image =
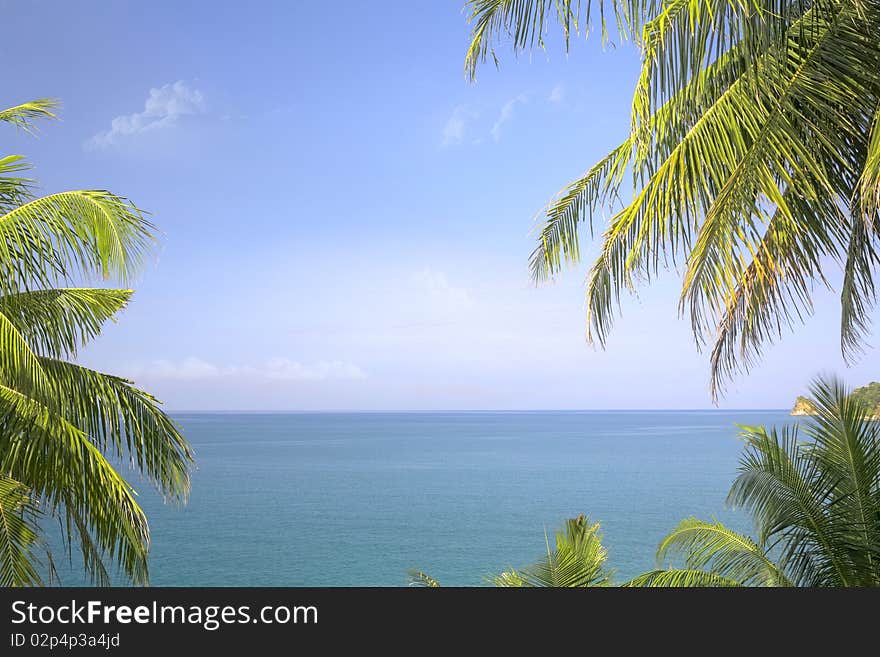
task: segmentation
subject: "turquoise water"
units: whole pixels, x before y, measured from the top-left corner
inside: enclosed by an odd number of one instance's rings
[[[176,415],[199,459],[190,501],[183,510],[166,506],[142,484],[137,483],[153,532],[151,571],[153,585],[207,586],[405,585],[408,568],[421,568],[447,585],[479,585],[485,574],[530,563],[544,552],[544,531],[552,532],[567,517],[583,513],[601,522],[610,562],[622,580],[652,567],[656,544],[679,520],[692,515],[707,519],[714,516],[740,529],[750,530],[746,517],[723,509],[726,494],[736,469],[741,446],[735,424],[779,424],[792,421],[785,411],[698,412],[337,413],[267,414],[185,413]],[[64,583],[78,583],[69,574]]]

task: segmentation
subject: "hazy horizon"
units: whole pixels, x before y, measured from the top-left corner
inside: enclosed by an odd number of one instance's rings
[[[486,409],[391,409],[310,409],[306,410],[290,409],[180,409],[168,407],[167,411],[172,414],[366,414],[370,413],[383,414],[471,414],[490,413],[519,414],[542,413],[672,413],[729,413],[755,411],[768,411],[789,412],[791,408],[774,408],[770,407],[746,408],[614,408],[601,409],[575,408],[520,409],[512,408]]]

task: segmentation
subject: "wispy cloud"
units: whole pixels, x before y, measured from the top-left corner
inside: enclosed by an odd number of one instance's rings
[[[237,377],[298,381],[354,380],[367,378],[367,374],[356,364],[342,361],[320,361],[308,364],[286,358],[274,358],[259,366],[239,365],[219,365],[205,361],[195,357],[187,357],[181,361],[157,360],[143,366],[136,366],[129,368],[128,375],[136,379],[187,380],[202,380]]]
[[[436,309],[444,311],[455,311],[470,308],[475,303],[467,289],[451,284],[444,273],[430,268],[425,268],[415,273],[412,277],[412,281],[420,298]]]
[[[355,364],[341,361],[322,361],[309,365],[283,358],[275,358],[268,362],[264,371],[268,378],[290,380],[342,380],[363,379],[367,378],[365,372]]]
[[[462,142],[465,136],[468,124],[479,118],[479,111],[468,105],[460,105],[455,107],[452,113],[444,125],[442,132],[442,145],[445,147]]]
[[[555,104],[560,104],[565,101],[566,93],[566,89],[564,85],[560,83],[555,86],[551,91],[547,98],[548,102]]]
[[[153,131],[176,125],[180,117],[203,113],[206,107],[203,94],[199,90],[188,87],[182,80],[177,82],[150,89],[142,111],[113,118],[109,129],[96,134],[86,141],[84,145],[86,149],[91,150],[106,148],[118,144],[124,140],[146,132]]]
[[[525,94],[521,94],[516,97],[506,102],[501,109],[498,117],[492,127],[490,133],[493,139],[497,142],[501,139],[503,125],[514,117],[514,111],[517,104],[522,104],[526,103],[528,99]]]

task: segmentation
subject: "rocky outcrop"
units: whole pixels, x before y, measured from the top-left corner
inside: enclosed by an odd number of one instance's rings
[[[814,415],[815,410],[811,402],[803,396],[798,396],[790,414],[794,416]]]

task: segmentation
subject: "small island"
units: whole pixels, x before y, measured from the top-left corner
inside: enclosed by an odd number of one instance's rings
[[[873,419],[880,419],[880,382],[872,382],[864,386],[856,389],[852,392],[852,397],[864,403],[867,408],[871,409],[869,416]],[[815,415],[815,409],[811,401],[807,398],[803,396],[798,396],[790,413],[793,416]]]

